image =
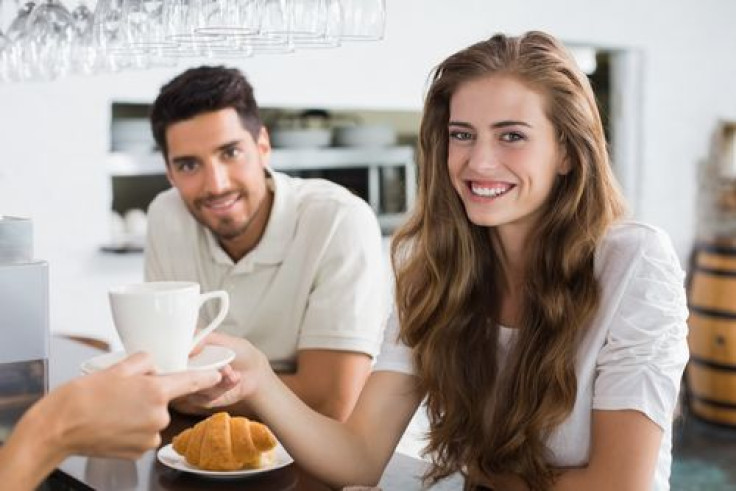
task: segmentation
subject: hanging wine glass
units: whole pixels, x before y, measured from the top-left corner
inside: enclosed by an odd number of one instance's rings
[[[29,1],[19,7],[16,16],[11,22],[6,34],[9,44],[4,51],[6,75],[10,80],[17,81],[28,80],[32,78],[30,52],[26,45],[26,26],[29,18],[36,5],[35,3]]]
[[[201,4],[202,12],[199,25],[194,27],[195,33],[225,36],[240,36],[257,34],[260,30],[261,10],[261,0],[203,0]]]
[[[306,35],[294,34],[292,38],[298,48],[331,48],[338,47],[341,43],[341,39],[343,19],[341,0],[326,0],[324,11],[319,13],[325,18],[319,20],[320,32],[312,33]]]
[[[166,39],[163,16],[164,0],[123,0],[122,13],[122,28],[126,44],[131,47],[156,48],[176,46],[174,42]]]
[[[94,14],[83,1],[71,11],[73,36],[70,50],[71,64],[71,71],[83,75],[92,75],[96,71],[99,58],[99,49],[95,43],[93,27],[94,27]]]
[[[168,0],[164,3],[163,14],[163,22],[166,40],[175,42],[175,48],[165,48],[165,52],[170,56],[176,58],[192,58],[201,56],[208,47],[224,44],[222,36],[213,34],[196,33],[195,29],[199,26],[204,25],[205,0]]]
[[[294,45],[291,41],[289,35],[288,13],[289,11],[286,0],[264,0],[261,9],[261,16],[260,29],[257,35],[250,37],[250,43],[255,54],[269,54],[273,53],[277,54],[290,53],[294,51]]]
[[[6,49],[9,45],[11,43],[0,28],[0,82],[5,82],[9,81],[6,71],[7,71],[5,59],[6,59]],[[2,8],[3,2],[0,0],[0,20],[2,17]]]
[[[71,62],[70,52],[73,35],[73,20],[68,10],[57,0],[48,0],[35,8],[28,19],[26,27],[26,42],[30,52],[33,74],[44,80],[51,80],[67,73]]]
[[[98,50],[93,37],[94,14],[83,2],[81,2],[71,13],[72,18],[73,36],[70,52],[71,62],[71,70],[76,73],[87,75],[94,74],[98,58]]]
[[[117,71],[127,68],[146,68],[148,58],[144,49],[132,47],[128,45],[125,33],[123,19],[123,0],[99,0],[94,12],[93,37],[100,51],[101,57],[98,67],[103,71]]]
[[[375,41],[383,39],[385,30],[386,14],[386,9],[385,0],[341,0],[343,11],[343,23],[341,37],[343,41]]]
[[[9,72],[9,50],[10,42],[8,38],[0,31],[0,82],[7,82],[11,80]]]

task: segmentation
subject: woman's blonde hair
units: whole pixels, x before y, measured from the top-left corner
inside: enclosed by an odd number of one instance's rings
[[[479,476],[508,472],[522,477],[532,489],[547,489],[557,475],[549,463],[545,439],[570,414],[576,398],[575,356],[581,334],[599,306],[599,289],[594,273],[594,253],[607,228],[624,213],[624,204],[610,168],[603,127],[590,84],[561,43],[543,32],[530,32],[518,37],[496,35],[450,56],[435,69],[425,103],[419,138],[419,185],[417,203],[407,223],[396,233],[392,246],[392,260],[396,273],[396,301],[402,341],[412,348],[421,387],[426,392],[430,431],[428,449],[434,463],[426,477],[434,482],[458,470],[466,475],[468,485],[479,482]],[[447,167],[449,106],[452,95],[464,82],[494,75],[510,76],[543,96],[546,116],[554,126],[561,150],[571,169],[567,174],[558,176],[525,249],[527,263],[518,338],[508,356],[502,381],[497,375],[497,349],[501,298],[507,285],[501,266],[502,252],[493,231],[470,222],[450,180]]]

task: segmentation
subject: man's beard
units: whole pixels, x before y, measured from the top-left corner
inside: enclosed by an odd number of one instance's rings
[[[195,201],[193,206],[188,206],[192,215],[201,225],[210,230],[219,241],[231,241],[239,237],[244,234],[261,211],[266,200],[264,196],[255,209],[243,222],[239,224],[230,217],[217,218],[215,224],[205,218],[205,214],[200,212],[206,199],[200,199]],[[239,200],[246,200],[248,196],[245,192],[240,192]]]
[[[203,223],[220,241],[228,241],[233,240],[246,232],[255,217],[255,214],[246,219],[242,224],[238,225],[230,218],[224,218],[218,221],[218,223],[213,227]]]

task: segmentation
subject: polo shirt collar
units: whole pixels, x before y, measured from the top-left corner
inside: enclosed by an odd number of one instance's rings
[[[295,232],[297,219],[297,201],[295,195],[290,189],[289,177],[267,168],[269,176],[267,183],[274,193],[271,211],[264,233],[256,247],[242,258],[235,264],[238,269],[251,270],[255,264],[278,264],[282,262]],[[205,235],[213,260],[218,263],[232,266],[234,263],[218,242],[215,236],[209,229],[205,228]]]

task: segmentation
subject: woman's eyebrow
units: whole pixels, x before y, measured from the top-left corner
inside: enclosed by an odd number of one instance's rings
[[[532,129],[532,125],[528,123],[523,121],[509,120],[503,120],[505,121],[500,121],[491,125],[492,128],[501,128],[511,126],[524,126]],[[468,123],[459,121],[449,121],[447,126],[455,126],[468,128],[472,128],[472,125]]]

